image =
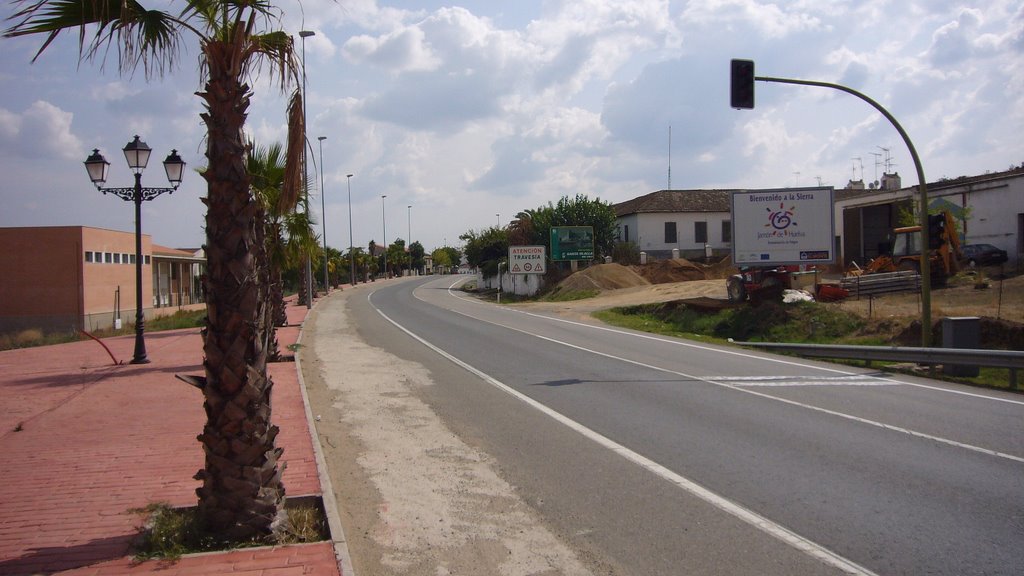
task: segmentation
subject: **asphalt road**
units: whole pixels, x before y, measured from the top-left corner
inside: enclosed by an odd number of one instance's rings
[[[564,320],[480,302],[450,289],[457,276],[390,283],[351,303],[351,315],[365,341],[426,365],[437,383],[422,392],[431,406],[458,435],[492,455],[500,464],[501,473],[593,569],[618,574],[1024,574],[1024,397],[663,337]]]

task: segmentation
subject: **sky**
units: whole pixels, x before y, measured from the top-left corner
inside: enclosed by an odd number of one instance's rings
[[[361,246],[410,238],[430,249],[460,245],[459,234],[507,224],[519,212],[578,195],[616,204],[660,189],[844,187],[850,179],[879,180],[886,167],[901,174],[904,187],[918,183],[913,162],[898,132],[879,113],[856,97],[831,89],[757,82],[755,110],[729,108],[729,60],[754,59],[757,75],[839,83],[864,93],[891,111],[912,139],[928,181],[1001,171],[1024,163],[1024,5],[1018,1],[782,0],[541,0],[493,1],[283,0],[275,27],[295,35],[306,74],[309,171],[317,230],[331,247]],[[175,148],[189,165],[180,189],[143,204],[143,229],[158,245],[196,248],[204,242],[205,182],[192,170],[205,164],[199,55],[194,39],[185,35],[177,67],[161,77],[119,73],[116,49],[96,61],[79,62],[77,33],[63,35],[32,62],[42,37],[0,38],[0,226],[82,225],[133,232],[133,205],[94,189],[81,162],[97,147],[111,163],[107,186],[133,185],[121,150],[137,133],[154,151],[142,185],[168,186],[160,161]],[[286,94],[267,70],[253,78],[247,131],[260,145],[286,141]],[[181,2],[140,0],[145,7],[174,9]],[[3,0],[0,16],[9,17],[17,5]],[[301,43],[299,30],[315,32]]]

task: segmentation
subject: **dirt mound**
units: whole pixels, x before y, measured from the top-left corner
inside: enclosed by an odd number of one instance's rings
[[[559,290],[581,291],[586,290],[610,290],[640,286],[649,285],[649,282],[628,267],[613,263],[596,265],[574,273],[559,284]]]
[[[981,349],[1000,350],[1024,350],[1024,323],[1015,322],[1010,320],[981,316],[979,320],[979,345]],[[895,345],[913,347],[920,346],[921,324],[917,319],[908,323],[906,327],[893,340]],[[932,338],[933,346],[941,347],[943,343],[942,326],[941,320],[933,321]]]
[[[641,266],[634,267],[637,273],[652,284],[656,284],[709,279],[707,272],[707,267],[697,264],[685,259],[658,260]]]

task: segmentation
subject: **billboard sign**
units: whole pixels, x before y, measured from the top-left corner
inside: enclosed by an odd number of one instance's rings
[[[810,264],[827,264],[835,262],[834,244],[835,230],[832,187],[757,190],[734,192],[732,197],[733,263],[737,266],[764,266]]]
[[[550,237],[551,257],[552,261],[564,261],[581,260],[588,261],[594,259],[594,234],[592,226],[560,226],[551,228]]]
[[[546,271],[546,246],[509,246],[508,272],[512,274],[544,274]]]

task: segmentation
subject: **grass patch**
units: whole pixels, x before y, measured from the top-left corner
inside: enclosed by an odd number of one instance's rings
[[[549,302],[563,302],[574,301],[592,298],[599,295],[600,291],[595,289],[591,290],[561,290],[557,289],[547,294],[538,300]]]
[[[147,320],[145,326],[146,331],[157,331],[181,329],[186,328],[203,327],[205,322],[206,314],[206,309],[190,311],[180,310],[171,315],[158,317],[151,320]]]
[[[272,545],[282,545],[321,541],[327,538],[326,519],[319,508],[311,504],[298,504],[294,506],[287,506],[289,526],[280,537],[228,542],[204,531],[202,518],[197,507],[174,508],[165,503],[155,503],[140,509],[131,509],[131,513],[142,515],[145,519],[141,534],[133,546],[133,553],[136,560],[165,559],[175,560],[187,554]]]
[[[601,320],[620,326],[670,335],[696,336],[706,340],[766,341],[800,343],[865,343],[872,338],[863,334],[866,322],[858,316],[806,302],[790,304],[785,306],[766,303],[759,306],[744,306],[711,312],[677,302],[668,302],[615,309],[594,314]]]
[[[38,329],[31,329],[11,334],[0,334],[0,350],[44,346],[85,340],[89,338],[75,331],[63,331],[46,333]],[[145,333],[188,328],[203,327],[206,315],[206,309],[190,311],[180,310],[170,315],[158,317],[145,321]],[[119,331],[112,328],[91,332],[96,338],[103,338],[135,334],[135,323],[126,323]]]
[[[771,303],[712,311],[687,306],[679,301],[619,308],[596,312],[593,316],[606,323],[625,328],[706,342],[724,343],[731,339],[736,341],[879,346],[907,345],[893,339],[901,332],[888,322],[871,322],[856,314],[827,305],[813,302],[803,302],[786,305]],[[1005,369],[981,367],[979,377],[964,377],[944,375],[940,367],[930,374],[928,369],[895,362],[873,362],[872,366],[896,372],[917,374],[965,384],[1005,389],[1009,388],[1009,372]],[[864,361],[833,359],[833,363],[863,367]]]

